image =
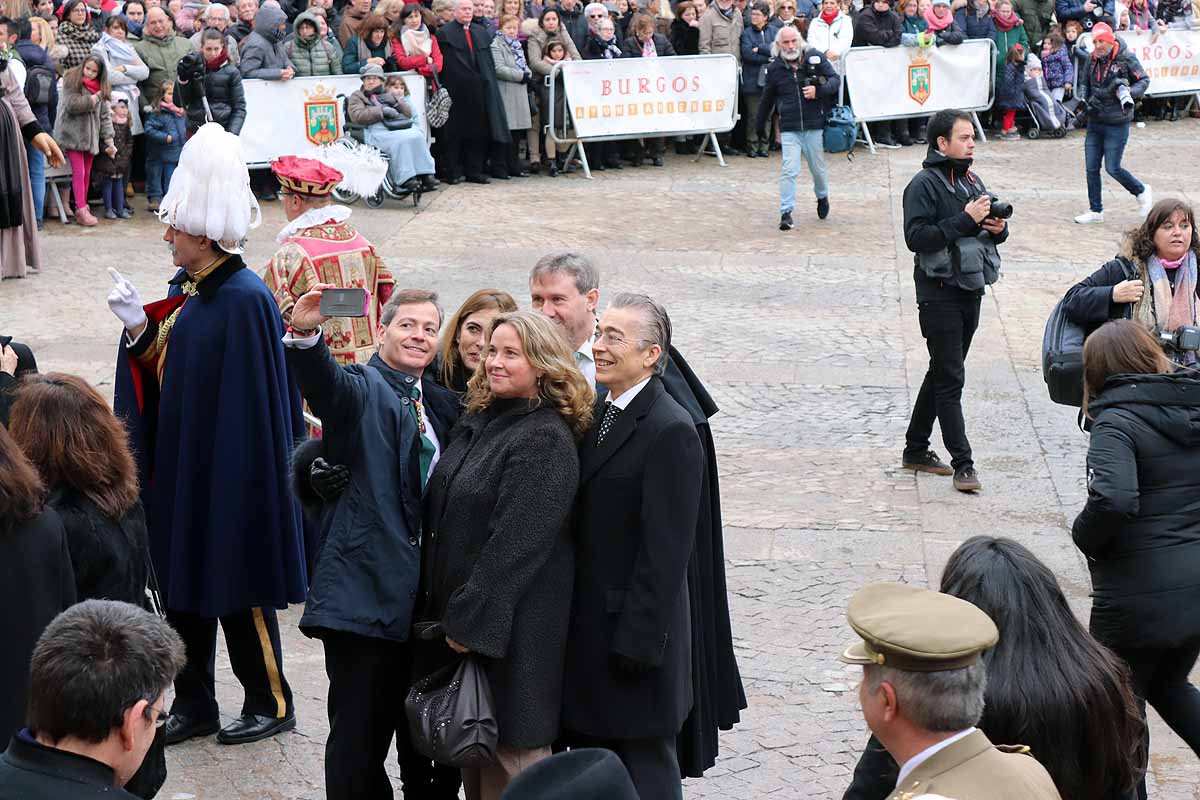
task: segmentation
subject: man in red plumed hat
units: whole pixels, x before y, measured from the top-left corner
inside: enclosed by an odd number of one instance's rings
[[[319,160],[288,155],[272,162],[271,167],[281,186],[280,197],[288,222],[276,237],[280,247],[262,272],[263,280],[272,291],[285,321],[290,324],[291,311],[296,300],[320,283],[342,288],[364,288],[369,294],[367,316],[332,318],[323,327],[329,350],[340,365],[365,364],[377,350],[376,334],[381,310],[394,289],[394,279],[373,247],[348,221],[352,212],[350,208],[332,203],[332,192],[343,180],[343,173]]]

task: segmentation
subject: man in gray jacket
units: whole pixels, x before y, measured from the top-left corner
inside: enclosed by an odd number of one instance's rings
[[[286,14],[275,4],[267,4],[260,9],[255,18],[254,29],[242,43],[239,69],[244,79],[281,80],[290,80],[296,73],[287,55],[284,40],[286,33]]]
[[[699,51],[700,55],[719,54],[731,54],[741,64],[741,53],[740,44],[744,21],[743,15],[736,7],[733,0],[715,0],[702,15],[699,21]],[[741,155],[740,151],[731,143],[731,137],[737,137],[745,127],[740,120],[732,133],[723,134],[718,138],[722,149],[726,155]]]
[[[295,69],[288,57],[284,40],[287,32],[287,17],[276,3],[265,3],[255,15],[254,29],[240,44],[241,55],[238,69],[244,79],[255,79],[288,81],[296,75]],[[278,198],[278,182],[270,170],[256,169],[251,172],[251,181],[259,200],[273,201]]]

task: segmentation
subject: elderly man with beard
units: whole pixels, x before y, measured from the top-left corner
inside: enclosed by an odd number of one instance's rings
[[[812,174],[818,219],[825,219],[829,212],[827,170],[823,155],[823,128],[828,106],[838,94],[840,77],[823,53],[807,46],[799,31],[786,25],[780,29],[772,46],[773,59],[768,68],[756,124],[759,130],[764,130],[776,106],[779,110],[783,158],[780,189],[780,230],[786,231],[794,227],[792,215],[801,156],[806,161]]]

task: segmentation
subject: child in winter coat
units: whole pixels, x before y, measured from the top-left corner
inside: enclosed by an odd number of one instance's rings
[[[125,206],[125,186],[130,167],[133,143],[132,139],[128,101],[122,98],[115,101],[109,106],[114,134],[115,155],[111,155],[107,152],[101,154],[94,160],[93,173],[98,180],[105,208],[105,218],[112,220],[129,218],[133,212]]]
[[[565,162],[565,157],[571,146],[570,141],[555,142],[548,132],[545,139],[546,156],[548,161],[547,176],[556,177],[559,173],[568,171],[568,166]],[[554,113],[558,134],[563,137],[562,121],[568,119],[563,82],[560,71],[557,81],[555,96],[556,109]],[[543,54],[543,59],[552,66],[557,63],[572,60],[563,42],[551,39],[547,44]],[[544,95],[548,104],[549,95],[547,91]]]
[[[1025,99],[1033,115],[1044,132],[1064,132],[1073,128],[1072,122],[1062,103],[1053,96],[1044,73],[1043,64],[1031,53],[1026,60],[1026,77],[1024,89]]]
[[[146,193],[150,211],[156,212],[162,198],[169,188],[171,178],[180,158],[181,150],[186,138],[186,115],[184,109],[173,105],[174,82],[167,81],[162,84],[161,97],[143,120],[146,137]]]
[[[76,222],[88,228],[99,223],[89,209],[87,199],[93,160],[102,149],[111,156],[116,154],[109,104],[111,93],[104,61],[97,57],[89,56],[79,66],[69,70],[64,77],[55,126],[54,137],[64,151],[71,167]]]
[[[1015,117],[1017,110],[1023,108],[1025,104],[1024,90],[1025,78],[1025,50],[1021,44],[1014,44],[1008,51],[1005,60],[1005,68],[999,87],[997,105],[1003,112],[1003,123],[1001,139],[1008,140],[1020,139],[1020,134],[1015,124]]]
[[[1044,72],[1045,81],[1055,101],[1062,102],[1071,90],[1074,83],[1074,67],[1064,37],[1060,33],[1052,31],[1044,38],[1041,61]]]

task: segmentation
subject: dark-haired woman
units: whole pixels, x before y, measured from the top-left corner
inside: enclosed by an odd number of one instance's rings
[[[1087,468],[1088,500],[1071,527],[1075,544],[1087,558],[1093,584],[1090,632],[1128,662],[1138,698],[1149,703],[1192,750],[1200,756],[1200,691],[1187,680],[1200,652],[1200,519],[1200,379],[1191,370],[1176,372],[1156,339],[1139,320],[1116,320],[1102,326],[1086,340],[1083,353],[1085,407],[1091,423]]]
[[[488,342],[488,336],[493,320],[502,313],[517,312],[518,307],[513,297],[500,289],[481,289],[469,296],[443,327],[443,337],[439,347],[437,366],[437,380],[443,386],[461,395],[465,394],[468,382],[485,356]]]
[[[101,34],[91,25],[89,8],[85,0],[70,0],[62,8],[61,20],[56,32],[56,43],[66,47],[66,55],[59,59],[58,66],[62,73],[80,65],[91,53],[93,46],[100,42]]]
[[[1128,233],[1122,243],[1118,256],[1069,290],[1063,299],[1063,311],[1072,322],[1090,328],[1098,326],[1111,319],[1130,318],[1140,322],[1152,331],[1173,331],[1184,325],[1197,325],[1197,261],[1200,256],[1200,236],[1196,231],[1194,210],[1183,200],[1168,198],[1157,201],[1140,226]],[[1194,363],[1193,353],[1172,353],[1171,357],[1179,363]]]
[[[45,504],[46,490],[36,470],[4,427],[0,425],[0,604],[6,611],[0,618],[0,733],[7,747],[8,738],[24,725],[29,660],[38,637],[55,616],[75,602],[75,586],[65,532],[59,515]]]
[[[139,493],[134,460],[129,449],[126,430],[97,391],[80,377],[61,373],[28,375],[19,387],[11,411],[9,430],[49,491],[47,505],[57,513],[64,528],[74,579],[73,594],[78,602],[90,599],[116,600],[145,607],[149,556],[147,530]],[[164,739],[161,730],[139,770],[124,788],[139,797],[153,797],[166,778]]]
[[[979,535],[963,543],[948,559],[939,590],[977,605],[991,617],[1000,631],[1000,644],[984,655],[988,678],[984,714],[978,725],[994,742],[1026,745],[1051,775],[1063,800],[1122,800],[1131,796],[1144,764],[1143,725],[1124,664],[1084,630],[1075,617],[1052,571],[1025,547],[1009,539]],[[883,800],[894,791],[899,767],[873,736],[856,769],[852,785],[842,800]]]

